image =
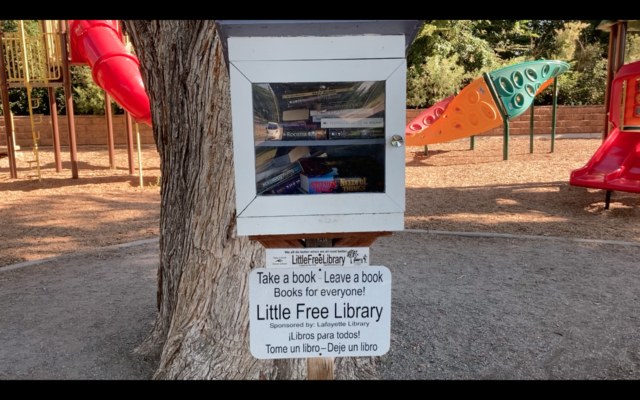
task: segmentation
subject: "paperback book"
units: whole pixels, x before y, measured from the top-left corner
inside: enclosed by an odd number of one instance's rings
[[[300,187],[301,183],[301,175],[299,175],[289,180],[279,184],[273,188],[267,191],[263,194],[274,194],[279,195],[286,194],[297,193]]]
[[[260,194],[273,188],[283,182],[298,175],[302,172],[302,168],[298,161],[284,167],[276,168],[264,172],[265,176],[261,179],[256,175],[257,183],[256,185],[257,193]]]

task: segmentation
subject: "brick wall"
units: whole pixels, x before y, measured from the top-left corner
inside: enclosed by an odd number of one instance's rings
[[[106,116],[89,116],[81,115],[75,117],[75,125],[77,145],[107,145],[107,131]],[[21,147],[31,147],[33,143],[29,116],[14,116],[16,144]],[[42,124],[35,126],[40,133],[39,146],[53,146],[51,117],[45,114],[42,118]],[[115,145],[126,145],[125,115],[113,115],[113,124],[114,141]],[[60,141],[62,146],[68,146],[69,142],[68,123],[66,115],[59,115],[58,120]],[[154,144],[152,129],[145,124],[139,124],[141,144]],[[6,138],[4,120],[0,115],[0,146],[6,146]],[[134,146],[136,141],[135,125],[133,123],[133,132]]]
[[[604,106],[599,105],[595,106],[558,106],[556,118],[556,134],[576,134],[601,133],[603,129],[604,119],[605,113]],[[552,114],[552,106],[536,106],[534,110],[534,134],[551,134]],[[521,115],[509,122],[509,131],[510,135],[529,135],[530,129],[530,111],[528,110]],[[406,116],[406,125],[420,114],[425,109],[419,109],[415,110],[407,109]],[[484,132],[478,136],[494,136],[503,134],[503,125]]]
[[[559,106],[557,112],[556,134],[572,134],[601,133],[603,128],[604,114],[604,106]],[[86,116],[82,115],[75,117],[77,145],[107,145],[107,140],[106,116]],[[551,134],[552,106],[539,106],[535,108],[534,121],[534,134]],[[16,144],[21,147],[31,147],[32,139],[29,116],[14,116],[16,139]],[[526,112],[510,122],[510,135],[529,135],[530,112]],[[116,145],[126,145],[125,115],[113,115],[114,141]],[[40,146],[52,146],[52,129],[50,116],[43,116],[41,125],[37,125],[40,132]],[[69,142],[67,119],[65,115],[58,116],[61,145],[66,146]],[[154,144],[152,128],[144,124],[139,124],[140,135],[142,144]],[[406,109],[406,120],[407,124],[423,111],[423,109]],[[6,137],[3,117],[0,115],[0,146],[6,146]],[[499,126],[483,133],[479,136],[497,136],[503,134],[503,127]],[[134,141],[135,139],[135,125],[134,127]]]

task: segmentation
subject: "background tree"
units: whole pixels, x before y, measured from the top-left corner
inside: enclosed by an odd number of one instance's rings
[[[161,379],[306,379],[306,359],[257,360],[249,352],[248,276],[252,269],[264,265],[264,251],[261,245],[236,234],[235,188],[234,181],[229,78],[214,20],[184,21],[171,20],[155,21],[127,21],[123,23],[139,57],[142,76],[150,98],[154,136],[161,162],[160,261],[158,271],[158,300],[159,312],[151,334],[137,350],[141,354],[159,354],[159,366],[153,378]],[[374,358],[336,358],[336,378],[376,378]]]

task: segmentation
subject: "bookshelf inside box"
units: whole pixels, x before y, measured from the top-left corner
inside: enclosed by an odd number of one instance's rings
[[[367,59],[273,60],[253,60],[245,53],[241,59],[234,59],[230,37],[230,74],[235,163],[238,235],[270,235],[397,231],[403,229],[405,199],[404,176],[405,148],[391,146],[392,135],[404,135],[406,62],[403,56],[390,58],[388,48],[377,55],[373,45]],[[289,38],[261,38],[261,46],[273,47],[274,52],[286,45]],[[327,46],[340,44],[342,37],[314,38],[315,46],[321,45],[327,39]],[[360,38],[346,37],[349,44],[357,44]],[[362,37],[364,45],[373,43],[370,37]],[[255,95],[257,86],[261,96]],[[403,54],[402,48],[394,53]]]

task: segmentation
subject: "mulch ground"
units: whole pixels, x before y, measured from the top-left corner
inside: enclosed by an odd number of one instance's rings
[[[406,154],[406,203],[405,228],[445,231],[488,232],[631,241],[640,241],[640,194],[613,192],[610,210],[604,210],[605,191],[568,186],[570,171],[585,165],[601,143],[601,139],[570,139],[556,140],[554,153],[550,153],[550,140],[534,140],[534,154],[529,154],[529,139],[511,137],[509,161],[503,161],[501,138],[476,139],[475,150],[469,150],[469,140],[429,146],[429,154],[425,156],[423,147],[408,147]],[[56,174],[53,151],[49,149],[40,149],[42,181],[25,179],[28,169],[27,160],[31,158],[30,150],[21,151],[18,160],[19,179],[10,179],[7,157],[0,159],[0,225],[3,239],[0,243],[0,266],[82,250],[155,237],[159,236],[159,157],[153,145],[143,148],[142,156],[144,188],[140,188],[139,175],[129,175],[126,148],[116,148],[116,169],[109,169],[108,154],[106,147],[79,147],[78,154],[80,179],[72,179],[68,149],[62,148],[63,172]]]

